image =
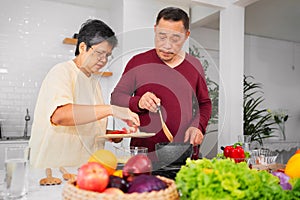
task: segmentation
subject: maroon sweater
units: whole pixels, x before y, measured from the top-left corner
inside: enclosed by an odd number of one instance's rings
[[[150,112],[147,110],[143,110],[138,107],[138,103],[142,95],[147,92],[153,92],[161,101],[162,114],[167,126],[174,137],[174,142],[183,142],[184,138],[185,132],[191,126],[199,128],[204,135],[209,118],[211,114],[211,101],[209,96],[204,73],[202,66],[198,59],[188,54],[183,62],[174,68],[167,66],[157,55],[155,49],[153,49],[135,56],[129,61],[121,78],[111,95],[111,104],[128,107],[139,115],[141,124],[140,129],[141,132],[157,133],[155,136],[147,138],[131,138],[131,146],[141,146],[148,147],[149,152],[155,151],[155,144],[161,142],[169,142],[162,130],[159,114]]]

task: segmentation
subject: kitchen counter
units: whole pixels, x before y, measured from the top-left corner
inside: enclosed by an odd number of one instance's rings
[[[27,196],[21,199],[24,200],[55,200],[62,199],[62,194],[63,188],[67,181],[63,180],[62,175],[58,168],[53,168],[52,171],[52,176],[58,178],[62,179],[62,183],[59,185],[43,186],[39,185],[39,180],[46,177],[45,169],[30,169],[29,176],[29,190]],[[0,170],[0,188],[2,192],[3,186],[4,180],[4,170]],[[67,171],[71,173],[76,173],[77,175],[77,168],[66,168]],[[1,197],[0,195],[0,199],[2,199]]]
[[[30,141],[27,139],[19,139],[17,140],[0,140],[0,144],[20,144],[27,143]]]

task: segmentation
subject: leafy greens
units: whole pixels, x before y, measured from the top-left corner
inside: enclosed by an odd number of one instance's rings
[[[279,179],[266,171],[251,170],[245,162],[237,163],[229,159],[217,159],[215,158],[211,160],[203,158],[205,159],[193,160],[187,159],[185,167],[184,165],[177,174],[175,179],[177,187],[181,195],[180,199],[185,200],[196,200],[200,199],[209,200],[224,199],[222,200],[231,199],[258,199],[262,200],[267,199],[273,200],[274,199],[289,199],[289,194],[283,190],[279,184]]]

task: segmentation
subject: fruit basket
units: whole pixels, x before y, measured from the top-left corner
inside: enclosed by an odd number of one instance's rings
[[[156,176],[160,179],[166,183],[168,187],[166,189],[158,191],[147,192],[141,193],[133,193],[127,194],[129,193],[119,194],[106,194],[94,192],[89,191],[80,189],[74,185],[77,183],[75,181],[71,181],[64,185],[63,192],[62,191],[63,200],[154,200],[152,199],[159,200],[179,200],[179,195],[174,181],[165,177],[160,176]]]

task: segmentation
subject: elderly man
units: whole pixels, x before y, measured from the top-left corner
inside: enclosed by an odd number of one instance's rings
[[[148,147],[149,152],[155,151],[155,143],[170,142],[163,131],[159,115],[157,112],[157,105],[161,105],[161,110],[166,124],[173,136],[175,142],[188,142],[197,147],[202,143],[207,124],[211,114],[211,104],[206,83],[204,71],[199,60],[192,56],[182,50],[184,43],[189,36],[189,18],[186,12],[181,9],[172,7],[168,7],[160,11],[157,17],[154,29],[155,33],[155,48],[135,56],[128,62],[124,72],[120,80],[116,86],[111,96],[111,103],[121,106],[128,106],[131,110],[139,115],[141,124],[140,130],[146,132],[157,133],[155,136],[147,138],[131,138],[131,145]],[[198,153],[198,149],[194,147],[196,156]]]

